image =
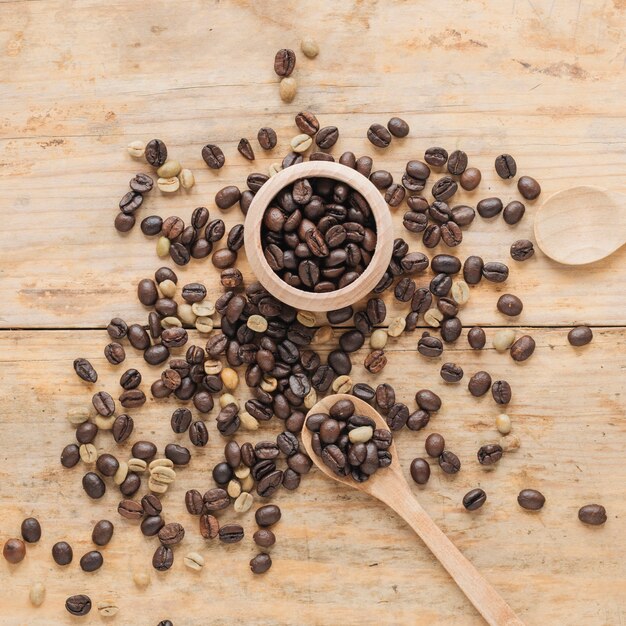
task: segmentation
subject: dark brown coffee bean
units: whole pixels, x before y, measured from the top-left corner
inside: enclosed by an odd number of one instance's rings
[[[466,170],[468,162],[468,158],[466,153],[460,150],[454,150],[450,155],[448,159],[447,168],[450,174],[457,175],[461,175]]]
[[[41,526],[38,520],[34,517],[30,517],[23,520],[21,524],[21,535],[25,542],[30,543],[34,543],[38,542],[41,537]]]
[[[227,524],[219,528],[218,536],[221,542],[230,544],[240,542],[244,537],[244,531],[241,525],[237,524]]]
[[[456,247],[462,242],[463,236],[461,229],[454,221],[450,221],[440,226],[440,233],[442,241],[449,247]]]
[[[72,562],[73,558],[73,552],[72,547],[66,541],[61,541],[54,544],[52,548],[52,557],[56,564],[62,566],[67,565]]]
[[[439,225],[435,224],[430,224],[424,231],[422,240],[425,247],[430,248],[434,248],[440,243],[441,239],[441,230]]]
[[[202,496],[199,491],[193,489],[187,491],[185,495],[185,504],[188,512],[193,515],[201,515],[204,507],[204,504]]]
[[[502,447],[497,444],[486,444],[481,447],[478,451],[477,456],[478,460],[481,465],[492,465],[496,463],[501,459],[503,452]]]
[[[82,358],[79,358],[73,361],[73,366],[76,373],[80,378],[86,382],[93,383],[97,381],[98,377],[97,373],[90,362],[86,359]]]
[[[328,126],[319,130],[315,138],[315,142],[320,148],[324,149],[328,149],[335,145],[337,141],[339,136],[339,132],[336,126]]]
[[[444,381],[451,383],[455,383],[460,381],[463,377],[464,373],[462,368],[456,364],[452,363],[444,363],[441,367],[440,374]]]
[[[133,457],[141,459],[147,461],[151,460],[157,453],[157,447],[153,442],[142,440],[143,441],[138,441],[132,446],[131,453]]]
[[[429,333],[425,332],[418,342],[417,348],[418,352],[424,356],[433,358],[441,355],[443,351],[443,344],[439,339],[430,335]]]
[[[471,348],[476,349],[480,349],[484,348],[486,341],[486,337],[485,333],[483,329],[479,327],[472,327],[468,332],[468,342]]]
[[[132,389],[130,390],[125,390],[119,397],[120,404],[125,408],[135,408],[143,405],[146,401],[146,397],[143,391],[139,389]]]
[[[488,372],[483,371],[479,371],[471,377],[468,383],[468,388],[471,394],[476,397],[479,397],[485,394],[491,388],[492,380]]]
[[[92,540],[95,545],[100,546],[104,546],[108,544],[113,536],[114,526],[109,520],[100,520],[95,525],[92,531]]]
[[[481,181],[482,175],[479,169],[473,167],[469,167],[461,174],[460,179],[460,184],[462,188],[468,191],[472,191],[479,185]]]
[[[119,502],[117,509],[119,514],[123,517],[130,520],[139,520],[143,518],[145,512],[141,504],[133,500],[127,499]]]
[[[160,545],[156,550],[153,556],[152,561],[153,568],[159,571],[164,571],[168,570],[172,567],[174,559],[174,554],[172,549],[168,546]]]
[[[425,442],[425,448],[427,453],[430,457],[437,458],[442,454],[445,448],[445,441],[442,435],[435,433],[431,433],[427,438]]]
[[[151,365],[157,365],[164,362],[169,358],[170,354],[169,350],[165,345],[157,344],[150,347],[144,351],[144,360]]]
[[[119,467],[119,463],[117,459],[112,455],[108,453],[104,453],[99,456],[96,462],[96,467],[99,472],[103,475],[108,477],[112,477],[117,471]]]
[[[450,291],[452,284],[452,280],[450,276],[446,274],[440,273],[433,278],[430,283],[429,288],[432,294],[438,297],[443,297],[447,295]]]
[[[205,539],[213,539],[217,537],[219,532],[219,522],[216,517],[210,514],[202,514],[199,521],[200,531],[201,536]]]
[[[391,117],[387,124],[387,127],[390,133],[394,136],[400,138],[406,137],[409,133],[409,127],[408,123],[404,120],[398,117]]]
[[[131,497],[138,491],[141,486],[141,480],[138,474],[133,472],[129,472],[126,478],[119,487],[120,491],[123,495],[127,497]]]
[[[233,206],[240,201],[241,193],[238,187],[234,185],[229,185],[222,188],[215,194],[215,203],[221,210],[225,210]]]
[[[479,488],[475,488],[466,493],[462,501],[463,505],[466,510],[472,511],[481,508],[484,504],[487,498],[485,491]]]
[[[542,509],[545,503],[545,498],[541,492],[533,489],[525,489],[519,492],[517,499],[518,503],[522,508],[535,511]]]
[[[458,186],[456,182],[451,177],[447,176],[436,181],[431,192],[435,199],[441,201],[446,201],[456,193]]]
[[[430,147],[425,152],[424,160],[430,165],[437,167],[441,167],[447,163],[448,157],[448,152],[444,148],[438,147]]]
[[[593,338],[593,334],[591,329],[587,326],[579,326],[570,330],[567,337],[570,344],[574,346],[578,347],[586,345],[591,342]]]
[[[483,274],[484,263],[482,258],[477,256],[469,256],[465,261],[463,267],[463,275],[465,282],[470,285],[477,284],[481,281]]]
[[[67,468],[71,468],[75,466],[80,460],[79,447],[75,444],[70,444],[65,446],[61,454],[60,460],[63,467]]]
[[[509,403],[511,399],[512,395],[511,388],[508,382],[502,380],[498,380],[493,383],[492,388],[492,395],[496,403],[501,405],[505,405]]]
[[[272,562],[271,556],[265,553],[260,553],[251,559],[250,563],[249,563],[251,571],[255,574],[262,574],[266,572],[271,568]]]
[[[520,315],[523,309],[523,303],[518,297],[512,294],[502,294],[497,301],[497,310],[507,316],[516,316]]]
[[[492,282],[499,283],[506,281],[509,274],[509,269],[505,264],[498,262],[486,262],[482,269],[482,276],[486,279]]]
[[[157,168],[164,164],[167,159],[168,152],[165,143],[159,139],[152,139],[147,144],[145,148],[145,159],[153,167]]]
[[[430,390],[422,389],[417,392],[415,397],[417,405],[422,409],[429,412],[437,412],[441,408],[442,402],[439,396]]]
[[[80,594],[68,597],[65,602],[65,608],[72,616],[84,616],[88,614],[92,607],[91,599],[86,595]]]
[[[277,142],[277,137],[276,133],[272,128],[268,127],[263,127],[258,131],[257,138],[259,143],[261,147],[265,150],[271,150],[276,146]]]
[[[214,266],[219,269],[225,269],[234,265],[237,259],[237,253],[228,249],[229,248],[224,248],[214,252],[211,259]]]
[[[524,335],[513,343],[510,349],[510,354],[514,361],[521,362],[527,360],[534,352],[536,345],[534,339],[528,335]]]
[[[91,499],[98,499],[102,497],[106,490],[105,484],[97,474],[93,472],[88,472],[83,476],[82,485],[84,490]]]
[[[422,458],[414,458],[410,465],[410,473],[413,480],[416,484],[422,485],[427,483],[430,477],[430,466],[426,460]]]
[[[585,524],[597,526],[602,525],[607,521],[607,516],[605,507],[597,504],[589,504],[580,508],[578,512],[578,519]]]
[[[295,117],[295,121],[296,125],[302,133],[312,136],[318,131],[320,126],[319,122],[314,114],[308,111],[303,111],[298,113]]]
[[[255,159],[254,152],[250,143],[247,138],[241,138],[238,144],[237,149],[239,153],[247,159],[251,161]]]
[[[404,187],[400,185],[394,183],[388,187],[386,191],[384,196],[385,200],[389,206],[393,207],[397,207],[401,204],[405,197],[406,192]]]
[[[134,215],[130,214],[126,214],[120,211],[116,216],[114,220],[114,226],[117,231],[123,233],[129,232],[134,226],[136,221]]]
[[[272,526],[278,522],[281,518],[281,511],[279,507],[275,505],[265,505],[258,508],[255,513],[255,519],[258,526],[265,528]]]
[[[189,464],[191,458],[191,454],[188,448],[174,443],[170,443],[165,446],[164,453],[165,457],[174,463],[174,465],[183,466]]]
[[[367,137],[370,142],[377,147],[382,148],[388,147],[392,139],[390,131],[380,124],[374,123],[369,128],[367,132]]]
[[[158,538],[163,546],[171,546],[180,543],[184,537],[185,533],[184,527],[178,523],[169,523],[164,525],[158,533]]]
[[[202,157],[206,164],[212,169],[219,169],[223,166],[225,162],[225,158],[223,153],[221,149],[216,145],[212,144],[208,144],[203,147],[202,152]]]
[[[453,474],[457,473],[460,469],[461,465],[460,461],[456,455],[452,452],[448,450],[444,450],[440,456],[438,460],[439,465],[444,472],[448,474]]]
[[[189,437],[192,444],[197,447],[204,447],[208,442],[209,437],[208,432],[206,425],[203,421],[195,421],[190,425],[189,430]]]
[[[123,389],[127,390],[137,388],[141,383],[142,377],[139,371],[133,368],[127,370],[121,375],[120,380],[120,385]]]
[[[101,391],[93,395],[92,399],[92,403],[98,414],[102,416],[107,417],[111,416],[115,411],[115,403],[112,397],[107,392]]]
[[[410,211],[404,214],[403,220],[403,224],[405,228],[411,232],[419,233],[424,231],[428,224],[428,217],[421,213],[417,213],[413,211]]]
[[[510,254],[513,260],[521,262],[526,260],[530,258],[534,255],[534,247],[532,242],[528,240],[516,240],[511,246],[510,250]]]
[[[225,232],[225,225],[222,219],[214,219],[209,222],[206,227],[205,236],[207,240],[212,243],[216,243],[224,236]]]
[[[147,217],[143,219],[140,225],[141,230],[144,235],[148,236],[154,236],[160,234],[161,232],[163,221],[161,217],[154,215]]]
[[[277,75],[281,77],[287,77],[291,75],[295,67],[296,61],[296,56],[293,50],[289,49],[281,49],[276,53],[274,61],[274,70]]]
[[[506,206],[503,211],[503,218],[506,223],[510,225],[517,224],[522,218],[525,212],[525,205],[518,201],[510,201]]]
[[[525,199],[530,200],[534,200],[539,196],[541,192],[541,188],[539,184],[536,180],[531,177],[527,176],[523,176],[518,179],[517,187],[520,193]]]
[[[502,201],[498,198],[494,197],[489,197],[491,198],[486,198],[479,201],[476,208],[480,216],[484,218],[490,218],[494,217],[500,213],[503,209]]]
[[[145,536],[150,537],[158,535],[163,528],[165,524],[164,520],[161,516],[157,514],[158,515],[149,515],[144,518],[141,522],[140,527],[141,533]]]

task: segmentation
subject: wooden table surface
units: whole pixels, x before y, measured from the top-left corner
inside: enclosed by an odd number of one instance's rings
[[[458,196],[469,204],[496,193],[506,201],[518,197],[514,184],[497,180],[492,159],[502,151],[515,154],[520,172],[540,179],[544,195],[583,182],[626,192],[626,3],[622,0],[482,0],[264,2],[0,0],[0,429],[0,540],[17,535],[22,518],[35,514],[43,523],[43,538],[17,567],[0,561],[1,624],[78,624],[62,607],[66,595],[88,592],[94,603],[113,598],[121,608],[116,618],[102,619],[95,610],[80,622],[152,625],[167,617],[176,624],[480,624],[482,620],[415,536],[387,509],[312,472],[295,494],[280,493],[282,512],[270,573],[255,578],[246,564],[255,550],[250,539],[231,547],[202,542],[181,500],[186,489],[210,487],[209,469],[220,457],[224,442],[209,416],[210,444],[197,452],[166,497],[166,519],[185,523],[189,530],[171,571],[160,575],[149,567],[154,544],[115,513],[116,489],[97,502],[88,501],[80,488],[81,467],[63,471],[57,457],[74,436],[65,416],[70,408],[88,407],[92,391],[72,374],[72,359],[87,356],[101,373],[96,388],[116,392],[120,371],[102,358],[108,320],[116,315],[141,323],[147,314],[135,298],[135,284],[162,264],[139,228],[122,237],[112,227],[115,208],[133,173],[148,170],[128,157],[124,146],[133,139],[163,138],[171,154],[196,173],[194,190],[168,197],[152,192],[139,214],[179,215],[187,221],[194,207],[205,204],[215,217],[214,192],[280,160],[296,130],[292,118],[300,109],[314,110],[323,125],[337,125],[342,136],[332,152],[372,153],[376,165],[399,177],[406,161],[433,145],[464,149],[484,174],[480,190]],[[470,351],[464,335],[433,363],[415,353],[418,332],[390,341],[385,376],[412,408],[415,390],[428,386],[443,395],[444,407],[423,432],[401,432],[397,439],[402,465],[423,454],[423,439],[436,429],[460,456],[464,469],[452,478],[435,467],[429,485],[413,489],[428,511],[528,624],[621,626],[626,620],[626,462],[626,249],[591,267],[566,269],[538,254],[522,265],[507,257],[511,241],[530,236],[538,200],[517,227],[477,217],[455,253],[509,262],[512,274],[506,285],[480,284],[462,314],[463,325],[510,326],[494,307],[499,292],[516,292],[526,305],[515,325],[538,341],[535,356],[522,365],[491,349]],[[444,386],[437,373],[442,360],[458,362],[468,375],[482,368],[511,381],[515,396],[508,410],[523,446],[488,472],[474,460],[479,444],[497,440],[494,402],[470,397],[465,384]],[[289,106],[280,101],[272,57],[281,46],[297,49],[302,35],[314,35],[322,50],[315,61],[297,55],[298,96]],[[174,438],[168,424],[174,403],[150,401],[135,413],[137,438],[152,438],[160,447]],[[90,548],[91,524],[106,516],[116,523],[115,539],[103,551],[106,565],[93,575],[80,572],[77,557]],[[411,123],[411,135],[382,152],[367,143],[364,132],[372,122],[384,123],[395,113]],[[249,164],[235,150],[240,137],[254,138],[262,125],[272,125],[279,134],[279,148]],[[207,259],[179,271],[181,284],[197,278],[207,283],[212,299],[220,290],[217,273]],[[577,519],[577,508],[592,501],[606,505],[609,520],[602,528],[584,527]],[[540,488],[548,502],[539,514],[524,512],[515,501],[519,489]],[[210,141],[223,147],[228,165],[216,173],[205,168],[199,149]],[[577,350],[566,342],[567,329],[577,322],[594,326],[594,343]],[[77,559],[62,571],[49,556],[53,542],[71,540]],[[462,494],[477,485],[489,492],[486,506],[472,514],[462,509]],[[28,588],[35,580],[45,582],[48,598],[38,610],[28,605]],[[192,548],[202,552],[207,564],[200,574],[185,569],[181,556]],[[402,228],[400,209],[394,216],[397,233],[419,251],[421,241]],[[148,382],[158,373],[130,351],[126,366],[139,365]],[[150,571],[151,586],[139,591],[131,580],[134,570]],[[126,458],[130,446],[112,450],[110,437],[100,435],[96,445]],[[362,371],[363,350],[355,356],[354,379],[376,382]],[[280,432],[277,421],[250,437],[259,440]],[[238,208],[222,215],[229,226],[242,220]],[[248,536],[254,531],[253,516],[241,516]],[[403,310],[388,298],[390,315]],[[247,282],[253,274],[241,258]]]

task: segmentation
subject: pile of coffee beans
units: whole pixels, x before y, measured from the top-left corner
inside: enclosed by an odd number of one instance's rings
[[[357,482],[365,482],[380,468],[387,468],[392,463],[392,456],[389,450],[392,442],[392,435],[389,430],[377,428],[376,422],[370,417],[356,413],[354,402],[343,398],[331,405],[326,413],[313,413],[306,418],[306,427],[311,433],[311,444],[315,454],[321,458],[324,464],[339,476],[349,476]]]
[[[330,292],[347,286],[357,280],[371,262],[377,244],[376,225],[370,208],[363,196],[342,182],[326,178],[308,179],[304,178],[283,189],[270,203],[264,215],[261,237],[265,258],[270,268],[292,287],[317,293]]]
[[[125,523],[136,523],[142,535],[158,540],[151,565],[163,572],[174,565],[175,549],[187,534],[182,522],[165,522],[162,500],[181,470],[192,461],[194,448],[205,447],[211,435],[205,417],[217,407],[216,432],[226,439],[223,458],[211,468],[211,484],[185,492],[186,511],[197,517],[200,536],[230,545],[245,540],[243,525],[222,518],[231,506],[236,514],[247,513],[258,498],[266,499],[296,489],[313,464],[297,438],[306,422],[316,456],[334,473],[361,482],[392,462],[389,450],[395,430],[421,431],[442,407],[442,399],[428,388],[416,391],[414,410],[396,398],[394,387],[382,380],[376,387],[351,379],[354,353],[370,342],[362,363],[368,372],[380,375],[387,364],[386,347],[390,339],[415,331],[421,320],[432,329],[417,340],[416,352],[427,360],[442,355],[447,344],[457,341],[462,331],[460,314],[474,286],[483,280],[503,284],[510,270],[502,261],[437,253],[432,259],[400,237],[394,240],[392,259],[375,291],[357,311],[351,306],[328,312],[326,324],[311,312],[295,310],[276,299],[257,282],[246,284],[236,264],[243,241],[243,224],[235,224],[228,234],[221,218],[212,218],[207,207],[196,207],[187,223],[180,217],[146,216],[140,226],[147,237],[157,237],[157,254],[181,265],[211,256],[224,290],[215,302],[208,301],[206,285],[190,282],[179,288],[176,272],[164,266],[137,284],[137,297],[148,310],[147,319],[133,324],[115,316],[107,326],[109,340],[103,354],[114,368],[125,362],[128,348],[139,350],[147,364],[164,368],[148,389],[153,400],[180,402],[169,419],[174,435],[187,434],[192,448],[171,441],[160,451],[151,440],[136,439],[128,456],[98,451],[107,430],[116,446],[136,435],[134,414],[148,400],[142,373],[133,367],[120,374],[120,394],[101,390],[90,396],[95,417],[83,410],[67,414],[76,438],[63,449],[60,461],[65,469],[83,464],[82,486],[88,498],[100,499],[112,485],[121,491],[117,511]],[[276,195],[263,220],[262,234],[267,262],[290,285],[313,293],[338,290],[356,280],[370,261],[376,245],[376,230],[369,206],[357,192],[342,183],[320,178],[299,180]],[[406,203],[403,225],[429,250],[441,242],[454,249],[463,241],[462,230],[480,216],[484,221],[501,217],[511,226],[523,219],[526,205],[515,197],[506,204],[497,195],[480,199],[475,207],[451,202],[459,189],[477,190],[483,176],[464,151],[431,146],[420,159],[409,160],[396,183],[390,171],[375,169],[372,157],[345,151],[337,160],[371,180],[393,210]],[[265,173],[249,174],[244,192],[232,184],[219,189],[214,201],[218,210],[226,211],[238,204],[244,216],[256,192],[278,171],[302,162],[310,148],[309,160],[336,160],[330,153],[340,134],[337,126],[322,126],[313,112],[300,111],[294,119],[299,133],[290,140],[290,152]],[[193,174],[170,158],[164,141],[155,138],[146,144],[134,142],[127,148],[133,157],[144,158],[157,171],[157,188],[166,193],[193,185]],[[439,433],[430,433],[425,442],[426,455],[412,460],[409,473],[418,486],[429,482],[432,458],[447,475],[460,472],[461,461]],[[267,573],[273,563],[269,553],[277,538],[271,528],[282,518],[279,506],[264,503],[254,514],[258,528],[251,539],[261,551],[248,563],[253,574]],[[501,439],[480,446],[473,461],[490,468],[521,445],[507,414],[501,413],[495,423]],[[148,174],[138,172],[120,203],[115,225],[120,232],[129,231],[155,180]],[[504,407],[512,400],[511,384],[482,370],[469,376],[468,392],[477,398],[490,391],[495,403]],[[494,332],[493,347],[521,362],[536,351],[533,338],[509,328]],[[85,573],[100,569],[115,526],[107,519],[98,521],[90,534],[95,547],[79,559]],[[379,428],[348,399],[333,403],[326,413],[306,414],[325,393],[347,393],[378,408],[389,429]],[[407,122],[394,116],[385,126],[374,122],[365,133],[372,145],[382,150],[410,133]],[[285,48],[277,53],[274,65],[283,99],[289,102],[296,94],[294,51]],[[2,551],[7,562],[18,563],[26,556],[26,542],[38,541],[42,530],[33,517],[22,523],[22,539],[8,539]],[[235,442],[231,437],[240,430],[254,432],[273,417],[282,421],[285,429],[273,440]],[[520,316],[525,306],[514,293],[501,294],[494,306],[504,317]],[[227,160],[219,145],[205,144],[201,154],[208,167],[219,171]],[[538,511],[546,501],[539,491],[524,488],[517,498],[522,509]],[[608,519],[603,506],[589,503],[577,515],[585,524],[602,524]],[[496,173],[507,181],[518,175],[514,157],[503,153],[495,158]],[[88,386],[98,382],[98,373],[86,357],[74,360],[74,371]],[[87,615],[93,606],[88,595],[69,596],[65,607],[73,616]],[[536,180],[522,175],[516,185],[523,201],[535,200],[542,190]],[[534,256],[533,242],[518,239],[509,248],[512,259],[521,263]],[[63,568],[73,563],[73,548],[61,540],[52,547],[52,559]],[[408,308],[407,314],[389,319],[382,293],[389,290]],[[470,512],[484,506],[488,494],[476,487],[462,497],[462,506]],[[272,151],[279,141],[274,129],[263,126],[256,135],[261,150]],[[571,346],[583,346],[592,340],[592,330],[580,325],[567,335]],[[461,366],[446,361],[439,373],[452,386],[465,376]],[[478,351],[486,347],[486,332],[478,325],[468,332],[469,347]],[[236,147],[242,158],[253,162],[256,148],[243,136]],[[203,555],[187,551],[183,564],[196,572],[204,566]],[[309,59],[318,55],[318,45],[308,37],[300,46]],[[118,606],[105,599],[96,605],[102,616],[116,614]],[[31,602],[38,607],[46,590],[38,583],[31,588]],[[252,397],[242,402],[234,396],[243,379]],[[431,269],[433,276],[419,287],[414,276]],[[145,587],[149,581],[145,573],[134,573],[135,585]],[[202,345],[190,344],[192,330],[203,336]],[[437,178],[429,191],[432,200],[423,193],[434,171]],[[311,345],[331,348],[325,359]],[[333,328],[348,321],[353,325],[338,332]],[[212,250],[226,235],[226,247]]]

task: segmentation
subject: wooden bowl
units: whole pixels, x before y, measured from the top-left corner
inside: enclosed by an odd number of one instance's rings
[[[365,177],[353,169],[337,163],[322,161],[311,161],[288,167],[270,178],[259,190],[252,201],[245,219],[244,239],[246,254],[251,267],[257,278],[267,291],[281,301],[297,309],[318,312],[325,312],[351,305],[369,293],[380,280],[387,268],[391,259],[393,246],[393,229],[389,208],[377,188]],[[345,287],[332,292],[316,293],[302,290],[289,285],[269,267],[264,255],[261,239],[261,231],[263,216],[270,203],[280,190],[299,179],[317,177],[329,178],[344,182],[363,196],[370,206],[376,225],[377,243],[371,262],[357,280]]]

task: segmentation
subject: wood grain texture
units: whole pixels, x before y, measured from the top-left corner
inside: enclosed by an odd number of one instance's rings
[[[483,172],[483,183],[476,192],[459,194],[458,200],[475,204],[479,198],[500,193],[504,202],[517,197],[516,184],[499,180],[492,167],[495,156],[504,151],[516,156],[519,172],[539,179],[544,197],[584,181],[624,193],[625,20],[624,2],[574,3],[563,0],[443,2],[432,0],[420,4],[353,0],[337,7],[317,3],[294,6],[284,2],[151,2],[149,12],[138,2],[80,3],[69,9],[60,0],[3,4],[0,30],[2,96],[0,123],[0,166],[2,226],[0,253],[0,324],[5,328],[103,327],[114,308],[121,316],[134,317],[141,309],[126,295],[143,275],[151,275],[159,263],[152,242],[136,230],[122,237],[111,227],[117,204],[135,170],[148,170],[125,154],[128,141],[161,136],[172,154],[195,172],[197,183],[192,191],[167,197],[154,190],[138,216],[178,214],[188,222],[194,206],[206,205],[215,216],[214,193],[225,184],[243,185],[248,174],[281,160],[297,130],[292,119],[304,107],[316,112],[322,125],[338,125],[341,137],[331,153],[373,154],[376,168],[387,168],[398,180],[406,161],[433,145],[464,149]],[[520,267],[513,261],[508,288],[531,302],[520,324],[626,323],[626,250],[585,271],[564,269],[540,255]],[[485,221],[477,217],[456,253],[463,257],[476,252],[491,260],[509,261],[509,246],[515,239],[531,237],[536,201],[518,226],[508,227],[501,218]],[[279,47],[297,47],[301,37],[313,30],[322,50],[315,61],[299,55],[295,75],[301,88],[290,106],[280,102],[272,58]],[[409,138],[394,141],[387,151],[374,148],[364,136],[371,122],[385,122],[393,113],[405,117],[412,127]],[[464,323],[501,324],[494,300],[480,298],[469,307]],[[222,146],[228,165],[218,172],[208,170],[200,156],[201,146],[210,141]],[[279,146],[268,155],[256,146],[255,134],[262,125],[272,125],[279,134]],[[235,149],[243,135],[253,141],[258,160],[250,164]],[[194,263],[181,276],[215,277],[209,262]],[[421,240],[400,227],[402,208],[393,215],[398,232],[417,250]],[[243,219],[237,208],[223,215],[229,227]],[[252,274],[244,262],[240,263],[248,280]]]
[[[414,353],[418,333],[390,342],[387,377],[410,406],[416,388],[431,387],[444,397],[444,409],[424,432],[400,434],[397,447],[405,473],[429,432],[441,431],[464,464],[455,478],[435,470],[427,488],[412,488],[429,514],[494,585],[527,624],[582,624],[612,626],[626,622],[624,447],[626,443],[626,248],[589,268],[563,268],[539,253],[521,266],[508,259],[510,243],[532,236],[532,221],[540,201],[558,190],[586,183],[625,193],[626,5],[623,0],[572,3],[567,0],[468,0],[314,2],[270,1],[88,2],[0,0],[0,328],[28,330],[0,332],[1,538],[17,535],[22,518],[35,513],[43,522],[44,536],[18,567],[0,560],[0,607],[3,625],[76,624],[62,607],[67,594],[88,592],[95,602],[114,597],[121,607],[114,624],[154,624],[167,617],[177,624],[481,624],[479,616],[399,517],[360,493],[345,490],[312,471],[298,492],[277,499],[285,514],[278,527],[273,569],[264,577],[253,577],[246,564],[254,552],[252,516],[245,517],[246,540],[240,546],[204,545],[182,503],[186,488],[210,486],[209,468],[219,459],[224,445],[210,416],[210,445],[198,451],[166,497],[166,518],[183,522],[190,530],[169,574],[151,573],[151,587],[141,592],[132,584],[132,570],[149,567],[154,544],[114,513],[118,495],[111,488],[101,502],[89,503],[80,490],[81,469],[62,470],[57,455],[74,437],[64,416],[69,408],[88,406],[91,391],[72,374],[74,357],[91,357],[102,375],[96,388],[114,390],[121,371],[107,364],[102,354],[107,335],[102,331],[33,331],[29,329],[103,328],[114,314],[139,322],[148,314],[134,297],[137,282],[163,264],[138,228],[124,237],[112,229],[117,204],[134,172],[149,170],[125,154],[129,141],[159,136],[197,178],[193,191],[167,196],[152,192],[137,216],[178,214],[187,221],[200,204],[231,226],[243,220],[238,208],[221,213],[212,201],[217,190],[281,160],[297,130],[292,119],[302,109],[314,110],[323,125],[338,125],[341,137],[331,153],[372,154],[376,167],[400,176],[406,162],[432,145],[464,149],[484,174],[480,189],[457,198],[474,205],[480,198],[499,194],[505,202],[518,196],[514,183],[499,180],[492,168],[496,154],[513,153],[520,172],[539,179],[544,193],[516,227],[477,217],[455,254],[508,262],[512,273],[506,285],[479,284],[463,312],[463,324],[503,325],[494,303],[504,290],[520,295],[526,307],[515,324],[547,327],[586,322],[597,326],[593,343],[578,351],[566,344],[566,328],[530,329],[539,346],[531,361],[519,365],[491,350],[470,352],[463,336],[444,356],[470,372],[483,369],[511,381],[515,397],[508,410],[523,447],[488,472],[475,461],[477,447],[498,437],[492,425],[498,410],[489,398],[474,400],[462,384],[452,387],[439,381],[438,366]],[[88,576],[76,564],[60,572],[48,555],[53,542],[71,538],[77,558],[90,548],[91,524],[106,516],[116,522],[115,540],[104,550],[105,568]],[[297,47],[303,34],[314,34],[322,50],[315,61],[297,55],[298,96],[290,106],[281,102],[271,60],[279,47]],[[137,433],[162,445],[174,439],[168,424],[174,405],[151,402],[136,413]],[[364,139],[368,126],[397,114],[411,123],[411,135],[383,152]],[[220,291],[217,271],[205,260],[178,271],[181,283],[203,280],[214,298]],[[585,528],[575,517],[580,504],[605,503],[610,517],[604,528]],[[519,510],[514,498],[526,486],[544,491],[548,503],[539,515]],[[217,173],[206,168],[199,151],[210,141],[223,147],[228,165]],[[482,510],[469,514],[460,505],[464,492],[481,485],[490,498]],[[258,127],[271,124],[279,134],[278,148],[266,154],[254,142]],[[35,611],[28,605],[28,586],[38,579],[49,589],[45,604]],[[200,550],[208,563],[199,575],[185,569],[181,558],[187,550]],[[258,159],[249,164],[235,150],[243,135],[252,141]],[[402,208],[392,215],[397,232],[419,251],[421,240],[401,228]],[[150,378],[158,373],[134,353],[128,360]],[[253,435],[260,440],[278,432],[278,423]],[[252,271],[242,257],[238,265],[250,282]],[[358,365],[354,378],[376,381]],[[101,451],[111,446],[106,433],[97,440]],[[389,316],[406,310],[388,300]],[[84,624],[102,624],[95,610]]]
[[[196,529],[197,520],[186,513],[182,497],[188,488],[207,489],[212,483],[209,470],[223,455],[224,440],[216,431],[213,411],[208,418],[209,446],[193,452],[194,457],[165,497],[165,518],[183,523],[188,531],[170,573],[151,572],[152,585],[145,591],[135,590],[131,571],[149,567],[154,544],[114,511],[120,494],[110,487],[102,501],[89,502],[79,486],[83,468],[64,470],[57,459],[61,449],[74,438],[64,414],[72,407],[88,407],[93,391],[107,389],[115,396],[122,367],[111,367],[103,357],[92,359],[101,376],[92,389],[76,378],[70,364],[77,355],[97,355],[107,340],[105,331],[0,332],[0,426],[3,437],[0,495],[3,538],[18,532],[21,519],[35,513],[43,522],[43,537],[18,567],[0,561],[0,604],[12,617],[5,624],[74,624],[62,605],[67,593],[88,592],[96,602],[108,595],[117,599],[121,608],[116,623],[140,622],[149,625],[167,617],[177,624],[231,624],[236,621],[255,624],[327,624],[329,619],[346,624],[482,624],[466,599],[402,520],[367,495],[346,489],[312,470],[295,494],[280,493],[274,500],[284,511],[276,530],[278,544],[272,549],[273,567],[265,577],[253,577],[246,564],[254,553],[252,512],[242,517],[247,536],[243,543],[231,547],[202,541]],[[613,626],[626,616],[623,536],[626,505],[623,495],[626,467],[622,461],[626,435],[626,337],[621,329],[596,329],[593,343],[579,350],[568,345],[565,329],[533,331],[538,347],[530,361],[518,364],[491,349],[477,353],[468,349],[465,334],[446,355],[465,369],[466,377],[459,385],[445,385],[438,376],[439,359],[433,364],[415,352],[415,334],[394,342],[389,351],[388,380],[396,386],[399,399],[414,407],[414,391],[427,386],[441,395],[444,405],[424,431],[401,431],[396,440],[400,462],[406,477],[411,458],[424,455],[424,441],[429,432],[441,432],[462,461],[462,470],[451,478],[435,466],[428,486],[411,488],[431,517],[498,590],[526,624],[587,624]],[[505,456],[492,472],[477,464],[476,451],[482,444],[499,440],[493,424],[499,410],[490,397],[472,398],[466,388],[467,377],[480,368],[512,382],[513,400],[507,409],[522,448]],[[126,457],[134,440],[152,438],[160,449],[174,439],[186,445],[187,435],[173,436],[168,421],[176,403],[151,401],[132,413],[137,427],[129,443],[117,448],[108,433],[98,434],[97,447]],[[60,573],[48,554],[53,542],[70,537],[77,557],[89,549],[92,523],[108,517],[117,525],[114,540],[103,550],[105,565],[99,572],[86,576],[75,563]],[[605,504],[609,519],[603,528],[584,527],[576,518],[579,506],[593,502]],[[519,509],[515,498],[522,488],[539,488],[548,499],[538,515]],[[460,505],[463,494],[480,485],[489,496],[484,508],[470,514]],[[49,591],[45,605],[36,611],[27,604],[28,585],[40,578]],[[199,550],[208,563],[199,575],[186,570],[181,561],[187,550]],[[160,370],[145,365],[141,356],[130,350],[126,365],[145,373],[144,389]],[[276,419],[252,435],[239,433],[236,440],[261,440],[280,432]],[[363,350],[355,356],[354,380],[377,382],[362,369]],[[230,509],[219,516],[225,521],[238,517]],[[97,615],[83,623],[101,623]],[[236,396],[246,398],[245,387]]]
[[[314,161],[293,166],[276,174],[257,192],[245,218],[245,249],[248,261],[255,272],[255,276],[273,296],[295,308],[318,312],[325,312],[350,306],[361,299],[363,293],[370,293],[383,276],[392,258],[394,237],[392,220],[388,206],[374,185],[354,170],[339,164],[320,161]],[[261,237],[261,230],[264,215],[271,202],[281,189],[304,177],[312,178],[321,177],[342,181],[360,193],[368,204],[376,226],[376,248],[370,262],[357,280],[343,288],[334,292],[311,294],[295,288],[288,284],[271,269],[265,257]]]

